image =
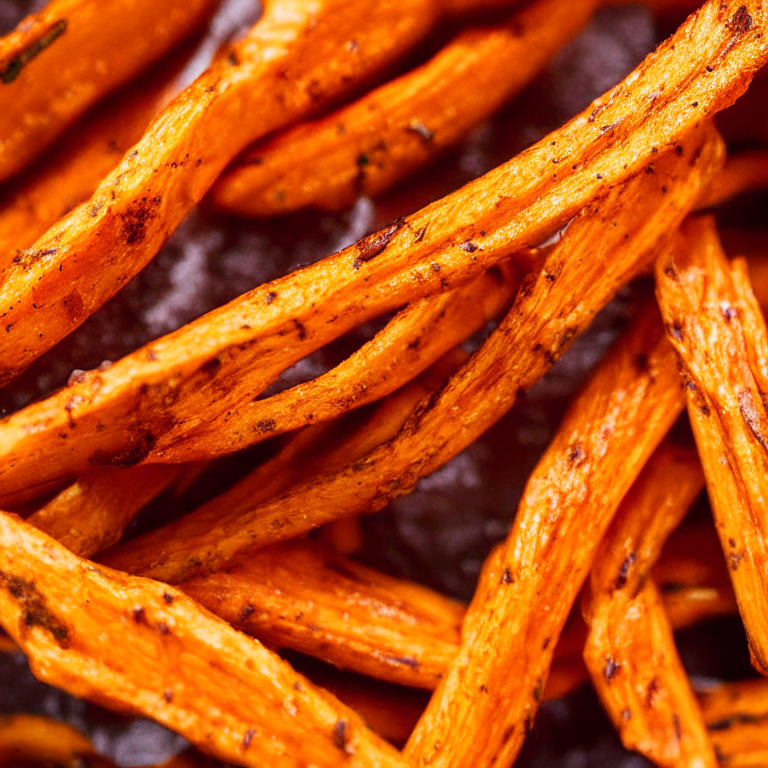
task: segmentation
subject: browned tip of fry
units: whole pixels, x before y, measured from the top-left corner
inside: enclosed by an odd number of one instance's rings
[[[657,293],[669,338],[680,356],[691,423],[704,470],[717,529],[749,641],[754,666],[763,673],[768,673],[768,591],[766,581],[767,531],[762,511],[768,498],[768,420],[764,393],[768,391],[768,336],[764,320],[749,283],[745,261],[729,264],[722,250],[714,221],[710,217],[688,221],[672,248],[658,260],[656,268]]]

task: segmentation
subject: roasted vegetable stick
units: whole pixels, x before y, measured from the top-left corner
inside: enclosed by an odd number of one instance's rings
[[[40,470],[59,476],[82,471],[89,461],[130,463],[154,453],[155,460],[180,461],[170,447],[185,432],[209,424],[199,440],[224,429],[225,416],[253,399],[278,372],[296,361],[284,351],[286,340],[316,348],[366,319],[435,291],[465,282],[523,246],[547,237],[596,197],[653,162],[654,152],[680,142],[691,128],[738,97],[768,53],[762,29],[768,9],[758,2],[721,4],[711,0],[631,76],[569,124],[506,165],[410,218],[311,268],[256,289],[239,300],[124,359],[107,372],[93,376],[6,420],[1,427],[0,493],[45,481]],[[71,221],[58,233],[38,241],[38,252],[57,247],[22,275],[23,267],[5,286],[6,345],[0,349],[0,366],[10,377],[101,302],[93,293],[72,295],[73,279],[90,271],[81,249],[74,265],[70,239],[81,228]],[[132,274],[137,262],[152,254],[173,218],[163,202],[161,216],[141,207],[140,244],[135,240],[121,262],[133,265],[120,276]],[[78,439],[61,452],[58,445],[70,434],[70,414],[77,424]],[[116,218],[103,210],[90,223],[98,229]],[[222,136],[200,136],[205,157]],[[113,226],[98,248],[122,239]],[[86,206],[75,216],[82,224],[92,207]],[[98,259],[100,274],[106,281],[105,259]],[[121,189],[133,189],[130,173]],[[137,164],[143,169],[152,150]],[[120,174],[136,165],[129,159]],[[183,98],[167,114],[180,110]],[[145,141],[152,144],[154,133],[151,129]]]
[[[670,340],[681,357],[686,383],[688,411],[705,474],[716,525],[747,634],[753,665],[764,674],[768,674],[768,525],[763,511],[768,507],[768,422],[765,399],[768,388],[768,336],[764,321],[749,284],[746,263],[738,259],[730,266],[721,248],[714,221],[708,217],[687,222],[672,248],[658,260],[656,270],[657,293]]]
[[[394,184],[404,176],[429,161],[498,109],[504,101],[530,81],[556,51],[582,27],[598,4],[597,0],[539,0],[499,25],[466,30],[425,65],[374,90],[352,104],[317,121],[304,123],[274,139],[251,149],[215,184],[210,198],[215,207],[244,216],[267,216],[308,207],[338,209],[348,205],[360,194],[377,195]]]
[[[118,165],[124,154],[139,139],[152,118],[174,94],[173,82],[184,60],[185,50],[161,62],[145,76],[101,104],[70,129],[42,160],[14,182],[0,199],[0,282],[7,266],[13,263],[13,258],[24,259],[27,255],[22,252],[32,244],[59,218],[91,196],[101,180]]]
[[[14,264],[0,290],[1,304],[15,307],[4,317],[5,343],[0,349],[0,381],[13,375],[80,324],[150,260],[187,213],[199,201],[227,164],[251,142],[301,117],[356,85],[412,46],[429,29],[437,14],[434,0],[383,1],[372,4],[358,0],[276,0],[267,4],[264,15],[243,40],[237,42],[155,119],[142,138],[98,188],[90,200],[59,221]]]
[[[583,656],[593,684],[625,747],[640,753],[658,766],[718,766],[714,750],[707,735],[703,717],[676,648],[670,623],[650,571],[670,533],[678,526],[691,504],[704,488],[704,478],[696,452],[665,444],[658,449],[622,503],[597,553],[582,605],[588,633]]]
[[[763,768],[768,762],[768,683],[762,679],[722,684],[714,688],[702,691],[699,695],[709,731],[716,748],[720,764],[735,768]]]
[[[40,12],[26,18],[15,31],[0,39],[0,181],[17,172],[44,149],[88,108],[109,93],[130,80],[201,26],[216,6],[216,0],[169,0],[159,3],[148,0],[53,0]]]
[[[768,151],[762,150],[740,152],[729,157],[722,171],[715,179],[707,196],[705,204],[711,206],[716,205],[740,194],[758,189],[768,187]]]
[[[11,515],[0,512],[0,622],[28,656],[33,672],[43,681],[100,704],[146,715],[173,729],[211,755],[243,766],[339,766],[395,766],[404,764],[397,752],[372,734],[357,715],[328,694],[314,687],[263,646],[212,616],[174,588],[99,567],[76,557],[49,537]]]
[[[340,471],[310,480],[287,495],[248,510],[238,510],[213,520],[192,513],[173,525],[172,536],[157,532],[131,542],[108,558],[113,567],[174,582],[196,573],[212,572],[243,548],[288,539],[342,516],[378,510],[394,497],[408,492],[419,478],[435,469],[473,441],[511,407],[519,388],[537,381],[599,310],[649,259],[662,239],[674,231],[701,188],[722,162],[722,146],[710,128],[690,140],[699,146],[694,166],[671,151],[660,157],[653,174],[641,174],[574,221],[538,271],[530,274],[508,316],[483,347],[442,391],[419,404],[396,437]],[[461,412],[461,423],[457,426],[455,418]]]
[[[485,570],[465,620],[461,648],[404,750],[412,765],[511,765],[532,725],[545,687],[554,648],[602,538],[621,501],[645,463],[682,410],[684,402],[674,352],[666,340],[658,318],[648,305],[628,333],[619,340],[573,403],[555,437],[529,479],[498,565]]]

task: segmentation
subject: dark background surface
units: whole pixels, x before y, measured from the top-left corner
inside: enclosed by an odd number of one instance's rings
[[[35,364],[18,382],[0,393],[0,412],[8,413],[62,386],[73,369],[88,369],[121,356],[263,282],[336,251],[388,222],[488,171],[555,128],[628,73],[669,29],[638,5],[601,10],[588,27],[521,96],[407,185],[376,202],[362,198],[352,210],[335,216],[311,212],[258,222],[229,221],[195,209],[149,266],[83,326]],[[365,546],[361,556],[371,563],[463,599],[471,597],[480,566],[491,547],[505,536],[526,478],[555,431],[571,394],[623,327],[645,285],[625,289],[544,379],[524,394],[512,412],[462,454],[419,484],[417,491],[364,521]],[[0,655],[0,713],[33,712],[68,721],[89,734],[100,751],[125,766],[157,762],[182,748],[184,741],[153,723],[123,719],[35,682],[22,655]],[[517,765],[556,768],[637,768],[649,763],[622,750],[593,693],[587,686],[569,697],[545,704]],[[738,678],[751,676],[743,633],[738,620],[726,620],[688,630],[679,636],[680,649],[690,673],[701,678]],[[162,498],[143,513],[139,526],[155,525],[159,518],[193,508],[270,452],[267,445],[218,463],[184,499]],[[283,387],[316,376],[372,335],[378,325],[370,324],[292,368],[282,378]],[[212,27],[218,40],[256,14],[252,0],[229,0]],[[0,35],[11,28],[26,13],[45,4],[39,1],[0,0]],[[748,221],[749,204],[730,210],[731,221]],[[696,514],[707,515],[705,503]],[[751,202],[759,218],[761,206]]]

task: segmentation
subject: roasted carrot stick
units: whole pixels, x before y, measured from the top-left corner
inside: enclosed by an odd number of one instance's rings
[[[143,0],[53,0],[41,11],[26,18],[15,31],[0,39],[0,181],[20,170],[45,148],[87,109],[109,93],[130,80],[201,26],[216,6],[216,0],[170,0],[160,3]]]
[[[649,305],[594,373],[584,390],[577,396],[556,435],[528,482],[510,533],[498,560],[485,571],[465,620],[461,647],[404,750],[413,765],[511,765],[531,727],[543,695],[555,645],[601,540],[622,499],[682,409],[684,403],[674,353],[664,337],[662,324]]]
[[[574,221],[539,269],[529,275],[507,317],[482,348],[442,391],[417,405],[398,435],[347,467],[311,480],[281,498],[216,517],[214,525],[204,516],[193,513],[174,524],[172,536],[158,533],[136,539],[108,559],[112,566],[170,581],[216,569],[243,548],[288,539],[341,516],[378,510],[394,497],[409,491],[418,479],[444,463],[477,438],[511,406],[519,388],[529,386],[543,374],[622,284],[648,263],[659,242],[672,233],[722,159],[722,148],[714,134],[707,129],[690,140],[701,149],[693,165],[673,151],[660,156],[653,174],[641,174]]]
[[[264,15],[243,40],[238,41],[154,120],[142,138],[98,188],[90,200],[59,221],[8,272],[0,294],[14,310],[2,320],[7,333],[0,354],[0,380],[13,375],[81,323],[148,262],[194,204],[199,201],[226,165],[249,143],[305,115],[349,89],[410,48],[428,30],[438,14],[434,0],[383,1],[372,4],[356,0],[276,0],[267,4]]]
[[[259,643],[234,630],[173,588],[103,568],[77,557],[49,537],[11,515],[0,513],[0,622],[28,656],[32,670],[41,679],[75,695],[117,709],[133,711],[155,719],[178,732],[213,756],[245,766],[339,766],[402,766],[398,753],[368,730],[358,716],[329,694],[317,689]]]
[[[746,263],[738,259],[730,266],[721,248],[714,221],[708,217],[688,221],[671,249],[658,260],[656,269],[657,293],[670,339],[681,358],[686,382],[688,411],[705,474],[718,532],[749,641],[753,665],[764,674],[768,674],[768,582],[765,570],[768,563],[768,526],[762,511],[768,504],[768,422],[765,399],[768,388],[768,335],[762,315],[750,287]]]
[[[41,161],[19,177],[0,199],[0,283],[7,266],[12,264],[14,258],[23,259],[27,256],[24,251],[38,239],[55,221],[91,196],[101,180],[116,167],[127,150],[139,139],[152,118],[174,94],[174,80],[189,51],[185,49],[162,61],[148,73],[89,112],[69,130]]]
[[[704,478],[696,452],[665,444],[657,450],[624,500],[600,546],[591,571],[582,608],[589,629],[583,655],[593,684],[625,747],[640,753],[658,766],[717,766],[717,760],[706,730],[703,717],[675,646],[672,629],[655,582],[648,577],[667,537],[680,523],[690,505],[703,489]]]
[[[377,195],[457,141],[530,81],[556,51],[582,27],[598,4],[596,0],[538,0],[503,23],[464,31],[425,65],[374,90],[357,101],[317,121],[303,123],[272,140],[251,149],[213,187],[211,201],[215,207],[244,216],[267,216],[308,207],[336,209],[349,205],[360,194]]]
[[[711,0],[633,74],[570,123],[510,163],[397,225],[306,271],[264,287],[152,347],[153,360],[144,349],[131,364],[115,366],[98,404],[111,406],[110,424],[123,423],[122,416],[132,413],[130,435],[123,432],[119,451],[101,450],[102,461],[148,450],[151,431],[137,424],[139,414],[158,391],[174,381],[173,392],[189,403],[196,418],[212,424],[237,402],[249,401],[259,390],[254,376],[248,394],[227,385],[228,397],[223,397],[216,378],[244,379],[231,360],[250,372],[262,366],[271,375],[261,343],[266,323],[300,335],[297,321],[308,335],[310,317],[339,318],[338,328],[359,322],[366,311],[377,314],[446,286],[456,287],[526,245],[549,236],[589,202],[653,162],[653,153],[679,142],[697,123],[736,100],[768,54],[762,30],[767,10],[757,0],[744,4]],[[220,86],[216,71],[204,76],[157,121],[136,151],[104,184],[92,202],[37,242],[35,264],[19,265],[0,293],[5,314],[6,346],[0,348],[0,370],[8,379],[79,323],[149,259],[192,199],[196,200],[220,169],[216,149],[223,141],[218,110],[233,107],[226,119],[239,129],[244,120],[237,112],[239,86],[229,89],[226,97],[211,96],[207,85]],[[195,132],[190,160],[204,160],[194,171],[165,168],[165,162],[185,162],[186,145],[171,116],[180,116],[191,100],[209,131],[189,120],[187,132]],[[81,396],[79,414],[95,410],[93,383],[59,394],[62,401]],[[166,175],[174,180],[160,204],[144,192],[155,183],[165,187]],[[93,289],[73,296],[72,283],[82,277]],[[89,428],[80,430],[80,443],[96,450]],[[3,466],[21,467],[21,457],[5,452]],[[159,143],[162,125],[174,134],[174,142]],[[366,20],[377,30],[381,20],[373,19],[366,6]],[[119,251],[123,258],[106,269],[110,256]],[[5,430],[3,444],[9,447],[17,441]],[[349,17],[336,13],[334,23],[339,27]],[[216,388],[215,406],[204,396]],[[173,420],[178,426],[190,419],[179,414]],[[62,413],[47,421],[52,429]],[[111,428],[102,439],[114,442]],[[440,274],[432,273],[432,263],[440,265]],[[228,132],[227,147],[235,140]],[[31,410],[24,418],[37,419]]]

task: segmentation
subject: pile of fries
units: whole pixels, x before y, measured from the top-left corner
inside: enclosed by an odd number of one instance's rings
[[[590,681],[624,746],[660,766],[768,766],[768,681],[761,678],[697,688],[683,668],[673,632],[721,616],[741,616],[754,670],[768,677],[768,260],[759,250],[728,259],[712,208],[742,193],[768,185],[768,152],[732,152],[713,119],[743,96],[768,57],[768,3],[758,0],[658,1],[654,9],[689,17],[630,74],[571,120],[500,167],[328,257],[270,281],[116,361],[70,375],[68,385],[0,420],[0,623],[5,651],[23,651],[37,679],[105,708],[158,721],[194,746],[166,766],[414,766],[497,768],[515,763],[542,703]],[[145,267],[199,202],[222,215],[265,217],[312,208],[341,211],[363,196],[378,196],[437,158],[529,84],[606,2],[586,0],[270,0],[247,35],[222,44],[206,71],[182,87],[194,41],[219,5],[213,0],[53,0],[0,40],[0,383],[7,385],[82,324]],[[360,517],[381,510],[476,441],[551,367],[627,284],[649,275],[656,283],[613,348],[596,364],[529,478],[505,540],[488,555],[470,606],[359,562]],[[20,713],[0,720],[0,765],[109,766],[88,740],[63,724]],[[212,461],[269,440],[274,451],[236,482],[171,522],[135,520],[162,493],[191,487]],[[381,330],[325,373],[286,389],[274,384],[295,365],[373,320]],[[359,673],[354,679],[288,662],[285,651]],[[705,487],[715,525],[682,521]],[[471,355],[466,342],[491,324],[494,330]],[[409,693],[397,685],[432,692],[425,709]],[[417,67],[406,56],[433,49]]]

